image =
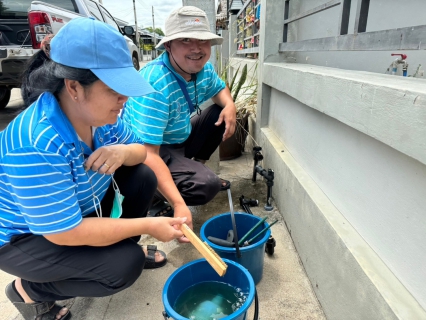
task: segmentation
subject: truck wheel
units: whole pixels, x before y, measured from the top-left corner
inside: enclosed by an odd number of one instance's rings
[[[0,87],[0,110],[5,109],[8,104],[10,99],[11,93],[11,89],[10,89],[6,87]]]
[[[137,55],[133,55],[132,57],[132,61],[135,68],[135,69],[139,71],[140,66],[139,63],[138,58],[137,60]]]

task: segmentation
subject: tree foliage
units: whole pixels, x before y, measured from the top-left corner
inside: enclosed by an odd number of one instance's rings
[[[155,28],[155,33],[161,36],[164,36],[164,33],[161,28]],[[150,32],[154,32],[153,29],[153,27],[148,27],[144,29],[148,30]]]
[[[0,12],[4,12],[8,10],[9,8],[4,5],[2,0],[1,2],[0,0]]]
[[[143,44],[143,47],[142,47],[144,51],[150,51],[154,50],[154,45],[152,44]]]

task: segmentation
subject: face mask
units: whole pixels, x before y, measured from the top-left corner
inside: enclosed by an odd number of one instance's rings
[[[113,201],[113,205],[112,210],[110,216],[112,218],[120,218],[122,214],[122,203],[124,199],[124,196],[122,195],[121,194],[117,184],[114,179],[115,178],[112,178],[113,188],[114,188],[115,196]]]

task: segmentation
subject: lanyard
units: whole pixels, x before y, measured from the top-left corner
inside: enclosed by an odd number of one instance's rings
[[[170,70],[166,64],[162,61],[155,61],[151,64],[157,65],[161,65],[167,68],[175,78],[181,89],[187,101],[189,107],[190,113],[191,114],[196,110],[198,115],[201,114],[201,110],[198,105],[198,96],[196,90],[196,76],[194,80],[191,76],[191,79],[194,83],[195,92],[196,104],[194,108],[194,106],[191,99],[190,98],[188,92],[186,88],[186,84],[179,78],[175,75],[173,71]]]

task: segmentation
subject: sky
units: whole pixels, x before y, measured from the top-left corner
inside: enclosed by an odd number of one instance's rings
[[[161,28],[164,32],[164,23],[166,19],[173,10],[182,6],[182,0],[135,0],[138,27],[153,27],[152,14],[152,6],[154,6],[154,14],[155,28]],[[134,25],[134,20],[133,0],[104,0],[100,1],[109,12],[115,17],[129,22],[129,25]]]

